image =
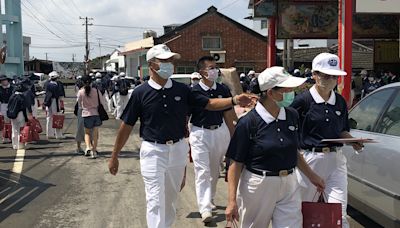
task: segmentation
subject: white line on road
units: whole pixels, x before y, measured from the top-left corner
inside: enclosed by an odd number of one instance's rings
[[[14,172],[16,175],[16,181],[19,182],[20,176],[22,172],[24,156],[25,156],[25,149],[21,149],[17,150],[16,156],[13,167],[12,172]]]

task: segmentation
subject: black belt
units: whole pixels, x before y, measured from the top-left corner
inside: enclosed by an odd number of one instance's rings
[[[263,176],[288,176],[288,175],[293,173],[294,169],[293,168],[288,170],[273,171],[266,171],[256,170],[249,167],[246,167],[247,170],[255,174]]]
[[[219,128],[222,124],[216,125],[202,126],[198,126],[194,124],[194,126],[201,128],[204,128],[210,130],[214,130]]]
[[[162,144],[171,145],[176,143],[182,140],[180,139],[176,139],[164,141],[160,141],[148,140],[145,139],[143,140],[151,143]]]
[[[311,148],[310,152],[311,150],[311,152],[322,153],[337,152],[337,149],[340,148],[335,146],[333,147],[315,147]]]

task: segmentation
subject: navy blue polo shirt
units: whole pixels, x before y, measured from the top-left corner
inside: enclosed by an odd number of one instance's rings
[[[302,149],[311,149],[314,147],[339,146],[343,146],[343,144],[335,143],[337,144],[328,144],[319,142],[323,139],[339,139],[342,132],[350,130],[348,120],[348,111],[346,102],[342,96],[332,91],[331,95],[328,101],[326,103],[319,94],[314,85],[310,90],[296,96],[294,101],[291,106],[298,111],[300,118],[300,145]]]
[[[204,126],[208,127],[214,125],[221,125],[223,121],[223,115],[224,111],[231,110],[232,108],[227,109],[222,111],[210,111],[200,107],[196,106],[191,106],[191,118],[190,122],[195,126],[201,127]],[[211,98],[227,98],[232,96],[228,87],[222,84],[214,82],[213,86],[210,88],[201,81],[198,84],[192,87],[192,93],[201,94],[206,97]]]
[[[159,142],[163,142],[171,140],[178,140],[184,138],[184,136],[186,125],[186,119],[190,106],[198,106],[204,109],[208,103],[209,99],[203,95],[191,92],[187,85],[169,79],[163,88],[152,80],[146,82],[134,90],[130,99],[121,117],[125,124],[133,126],[139,118],[141,123],[140,128],[140,136],[144,141]]]
[[[10,84],[9,86],[5,88],[1,86],[0,87],[0,103],[4,103],[4,104],[8,103],[10,98],[14,91],[14,86],[13,86]]]
[[[231,159],[244,164],[249,168],[267,171],[274,171],[285,170],[293,168],[297,165],[298,141],[298,115],[295,109],[289,108],[281,108],[277,120],[258,102],[256,108],[252,110],[238,121],[234,134],[230,142],[226,156]],[[256,132],[254,140],[250,138],[253,132]]]

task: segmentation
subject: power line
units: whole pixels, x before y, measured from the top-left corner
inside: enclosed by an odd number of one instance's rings
[[[239,1],[241,0],[235,0],[230,3],[220,8],[219,11],[221,11],[225,9],[230,7],[231,6],[235,4]]]
[[[149,29],[156,29],[161,30],[164,28],[156,27],[145,27],[133,26],[117,25],[111,25],[97,24],[92,25],[98,27],[102,27],[119,28],[123,28],[140,29],[144,29],[142,30]]]

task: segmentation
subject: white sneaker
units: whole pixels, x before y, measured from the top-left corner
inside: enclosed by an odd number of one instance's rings
[[[202,219],[202,222],[207,223],[211,222],[212,220],[212,213],[208,211],[205,212],[204,211],[201,215]]]
[[[96,159],[96,151],[92,150],[91,151],[91,157],[92,159]]]
[[[86,149],[84,153],[84,156],[90,156],[88,155],[92,152],[91,151],[90,149]]]

